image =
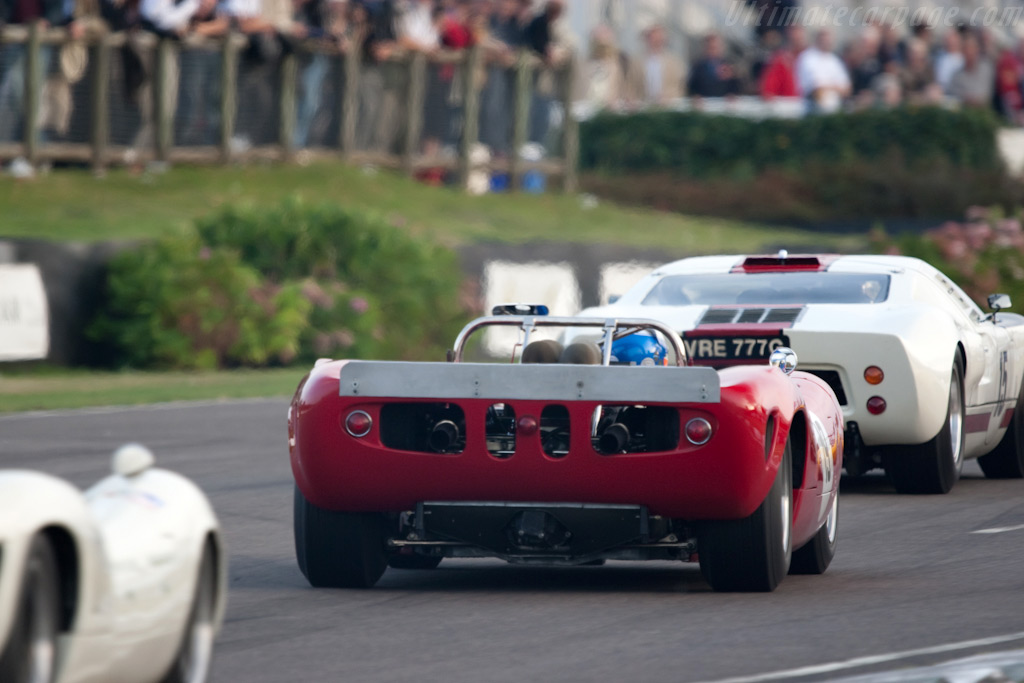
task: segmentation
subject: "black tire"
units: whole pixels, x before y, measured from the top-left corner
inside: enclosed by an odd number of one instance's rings
[[[963,364],[957,353],[951,373],[950,393],[945,422],[937,435],[928,442],[915,446],[891,447],[885,455],[885,470],[897,492],[909,494],[947,494],[959,479],[963,463],[965,433],[964,426],[965,407],[963,385]]]
[[[810,542],[793,552],[789,573],[799,575],[815,575],[822,574],[826,571],[834,556],[837,544],[838,526],[838,502],[839,498],[838,493],[833,500],[832,507],[826,521],[817,532]]]
[[[443,556],[433,556],[414,554],[402,555],[404,554],[396,554],[389,558],[387,563],[389,567],[398,569],[415,570],[429,570],[436,569],[442,561]]]
[[[769,493],[755,512],[745,519],[705,522],[699,525],[697,538],[700,568],[705,579],[715,591],[773,591],[789,570],[791,558],[792,499],[792,446],[787,440],[783,459]]]
[[[61,595],[59,574],[55,554],[49,541],[42,535],[37,535],[32,540],[22,580],[17,609],[8,641],[0,654],[0,681],[7,683],[48,683],[55,680],[58,654],[58,635],[61,623]]]
[[[386,532],[383,515],[373,513],[345,513],[320,509],[307,501],[296,486],[294,497],[294,531],[296,554],[300,569],[313,587],[370,588],[377,582],[387,567]]]
[[[979,458],[978,462],[986,477],[992,479],[1017,479],[1024,478],[1024,382],[1022,386],[1014,411],[1011,423],[997,447],[988,454]]]
[[[208,678],[213,654],[217,596],[217,573],[215,552],[210,543],[206,543],[200,563],[191,609],[179,649],[169,671],[162,680],[162,683],[204,683]]]

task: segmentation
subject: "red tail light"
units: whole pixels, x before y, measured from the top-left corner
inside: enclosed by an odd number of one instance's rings
[[[886,410],[887,406],[886,400],[879,396],[875,396],[868,399],[867,404],[867,408],[870,413],[874,415],[880,415]]]
[[[345,419],[344,426],[347,432],[354,437],[364,437],[370,432],[373,422],[371,417],[366,411],[358,410],[349,414]]]
[[[684,430],[687,439],[694,445],[702,445],[708,442],[712,435],[713,430],[711,425],[705,418],[693,418],[687,422]]]

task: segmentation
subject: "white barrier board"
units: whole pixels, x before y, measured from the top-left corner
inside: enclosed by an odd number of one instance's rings
[[[504,261],[490,261],[484,265],[484,290],[485,314],[489,315],[492,308],[498,304],[515,303],[546,304],[552,316],[566,316],[576,314],[580,309],[580,292],[572,266],[567,263],[515,263]],[[488,354],[500,357],[508,357],[518,339],[518,333],[515,329],[493,327],[484,332],[484,346]],[[532,339],[557,338],[563,330],[553,328],[538,330]]]
[[[625,262],[623,263],[609,263],[601,266],[599,291],[600,305],[607,305],[612,297],[620,297],[628,291],[641,280],[657,268],[658,264],[635,262]]]
[[[0,264],[0,361],[38,360],[46,358],[49,350],[49,325],[47,299],[39,269],[33,264]]]

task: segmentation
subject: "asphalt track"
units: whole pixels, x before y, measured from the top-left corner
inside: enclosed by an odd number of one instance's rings
[[[521,568],[494,561],[450,561],[429,572],[389,570],[374,590],[311,590],[294,562],[291,526],[292,483],[285,447],[285,400],[263,400],[0,416],[0,467],[30,467],[53,473],[85,487],[107,473],[109,453],[125,441],[143,441],[156,452],[158,464],[189,476],[208,493],[220,517],[231,555],[229,610],[215,656],[214,680],[222,682],[335,681],[702,681],[821,680],[917,667],[974,655],[1024,649],[1024,481],[987,481],[972,462],[950,496],[897,496],[881,476],[844,484],[840,510],[838,554],[825,576],[789,576],[774,594],[714,594],[693,565],[666,563],[617,563],[577,569]]]

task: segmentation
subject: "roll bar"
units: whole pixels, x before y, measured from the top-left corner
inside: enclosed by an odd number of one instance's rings
[[[594,318],[503,315],[478,318],[465,326],[456,339],[452,358],[453,362],[462,362],[466,342],[473,333],[482,328],[492,326],[518,327],[523,332],[522,347],[526,347],[535,328],[540,327],[581,327],[602,328],[603,334],[602,365],[610,365],[612,343],[617,339],[648,329],[655,330],[663,335],[673,347],[677,367],[689,364],[684,345],[678,333],[663,323],[652,319],[636,318]]]

